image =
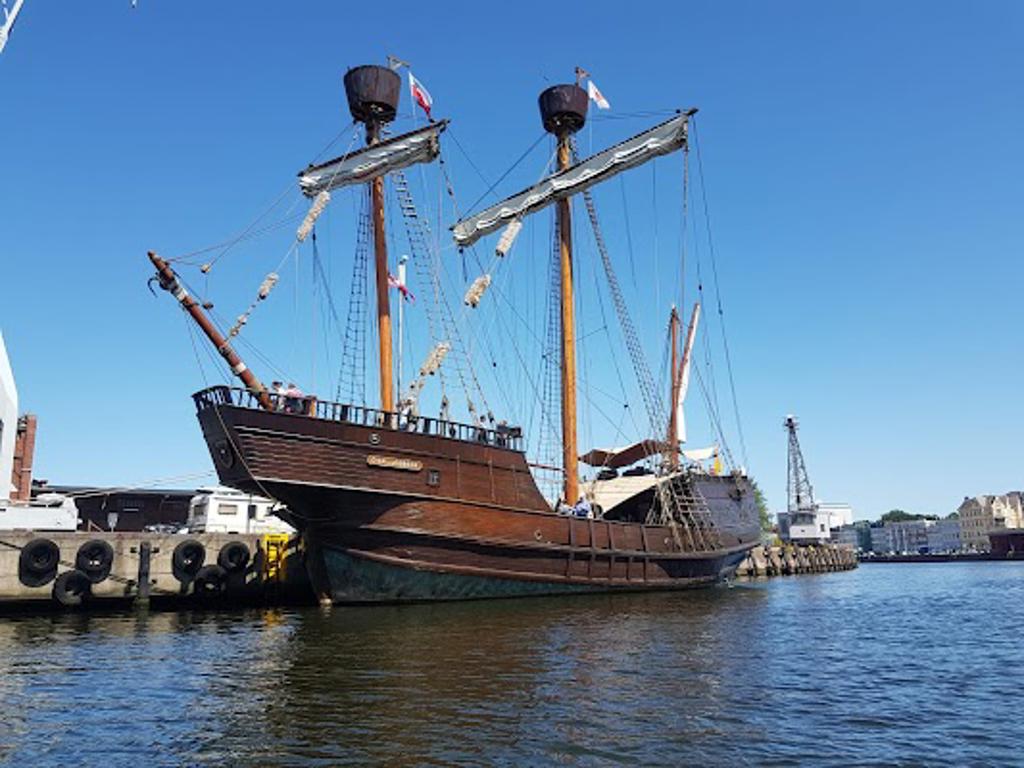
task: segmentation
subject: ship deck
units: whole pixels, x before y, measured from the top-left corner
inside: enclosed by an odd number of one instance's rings
[[[428,435],[468,443],[490,446],[522,453],[524,445],[521,429],[516,426],[506,426],[500,423],[494,428],[466,424],[449,420],[381,410],[359,405],[322,400],[312,395],[290,396],[270,393],[269,397],[275,412],[293,416],[413,434]],[[192,395],[198,414],[217,406],[231,406],[254,410],[263,410],[255,393],[243,388],[217,385],[198,391]]]

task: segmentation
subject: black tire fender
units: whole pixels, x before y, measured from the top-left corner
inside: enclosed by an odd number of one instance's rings
[[[105,580],[110,574],[114,558],[114,549],[106,540],[94,539],[83,544],[78,550],[75,561],[76,569],[85,574],[93,584],[97,584]]]
[[[228,572],[219,565],[209,565],[202,567],[196,575],[193,583],[194,594],[201,599],[211,598],[221,596],[227,590]]]
[[[66,607],[76,607],[81,605],[91,597],[92,582],[87,574],[76,569],[67,571],[58,576],[54,583],[52,593],[55,600]]]
[[[174,575],[180,582],[185,583],[192,581],[197,577],[203,567],[206,555],[205,547],[198,541],[194,539],[186,539],[178,544],[175,548],[172,555],[172,571]]]
[[[49,539],[43,538],[31,539],[22,549],[19,558],[19,579],[24,586],[35,587],[43,586],[53,580],[57,574],[57,569],[60,559],[60,550],[56,543]]]
[[[224,545],[221,549],[218,555],[217,562],[219,566],[229,573],[236,573],[244,570],[250,561],[251,555],[250,550],[246,543],[239,541],[233,541]]]

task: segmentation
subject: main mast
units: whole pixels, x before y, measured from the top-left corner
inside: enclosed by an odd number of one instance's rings
[[[563,496],[566,503],[573,504],[579,497],[577,430],[575,335],[572,242],[571,197],[567,196],[557,200],[557,214],[560,260],[561,346],[561,401],[564,485]],[[540,94],[539,103],[544,128],[558,139],[558,171],[567,170],[571,164],[571,136],[585,124],[589,97],[578,84],[553,85]]]
[[[351,114],[355,120],[365,124],[367,146],[373,146],[380,142],[383,125],[393,120],[396,114],[402,80],[397,73],[387,67],[375,65],[365,65],[349,70],[343,78]],[[384,210],[384,176],[379,174],[369,182],[374,240],[376,293],[379,348],[380,409],[387,412],[394,411],[394,396],[392,352],[392,338],[388,276],[388,262]]]

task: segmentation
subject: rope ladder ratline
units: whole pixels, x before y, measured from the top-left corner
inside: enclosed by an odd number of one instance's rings
[[[411,249],[415,249],[420,255],[411,254],[416,265],[418,281],[429,287],[438,311],[439,327],[435,340],[447,342],[450,346],[449,355],[467,400],[467,409],[474,425],[484,427],[484,419],[493,426],[495,419],[474,367],[470,350],[461,334],[442,282],[437,261],[439,254],[433,252],[429,247],[431,232],[429,223],[426,218],[418,214],[404,171],[392,172],[395,189],[399,199]],[[438,162],[446,191],[457,211],[458,205],[443,155],[438,155]],[[483,417],[478,411],[474,396],[483,407]]]
[[[372,221],[369,208],[369,192],[363,189],[357,227],[356,245],[353,260],[349,296],[336,394],[336,401],[366,402],[366,327],[368,320],[368,307],[369,275],[368,268]]]
[[[560,358],[561,318],[560,304],[561,284],[560,253],[560,237],[557,217],[552,217],[551,241],[544,344],[542,353],[543,369],[543,389],[540,427],[537,446],[537,455],[540,463],[548,467],[558,467],[558,470],[544,469],[542,476],[545,487],[545,498],[558,499],[561,495],[562,476],[565,472],[562,466],[562,424],[558,415],[561,402],[561,362]],[[566,500],[567,504],[576,500]]]
[[[392,174],[394,190],[398,198],[417,281],[423,288],[428,298],[426,309],[429,332],[435,345],[446,343],[449,347],[447,357],[452,363],[467,400],[467,408],[475,426],[484,426],[473,400],[477,395],[491,423],[493,419],[482,389],[477,378],[467,349],[455,322],[437,267],[436,259],[432,257],[430,226],[425,217],[419,214],[403,171],[397,171]]]

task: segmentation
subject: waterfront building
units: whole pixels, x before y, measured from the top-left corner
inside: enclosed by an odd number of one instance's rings
[[[962,548],[971,551],[988,551],[990,547],[989,534],[1003,529],[1024,527],[1024,501],[1020,490],[1000,495],[981,495],[973,497],[966,497],[958,509],[960,519]]]
[[[17,491],[13,483],[13,472],[18,404],[18,397],[12,370],[9,361],[1,332],[0,335],[0,503],[9,500]]]
[[[44,481],[33,484],[32,493],[34,501],[58,496],[67,498],[75,511],[75,519],[79,528],[86,530],[120,532],[174,532],[184,528],[194,533],[292,533],[294,529],[269,512],[275,502],[224,487],[192,489],[138,489],[92,488],[80,486],[50,485]]]
[[[928,553],[953,553],[961,550],[961,524],[958,518],[946,518],[935,521],[935,524],[927,529]]]
[[[867,521],[857,521],[832,528],[832,541],[842,546],[850,547],[856,551],[872,551],[871,534],[871,524]]]
[[[876,554],[887,554],[895,551],[892,534],[892,529],[879,523],[873,523],[870,528],[870,550]]]
[[[895,522],[887,522],[884,527],[890,530],[890,538],[892,551],[898,553],[925,553],[929,551],[928,532],[937,522],[933,519],[920,519]]]
[[[828,517],[828,524],[829,530],[846,526],[853,525],[853,518],[854,512],[851,505],[844,503],[820,502],[818,505],[819,512],[825,513]]]
[[[836,543],[843,546],[847,546],[855,549],[859,549],[859,538],[858,531],[851,525],[849,526],[843,526],[832,530],[832,540]]]
[[[31,497],[31,481],[37,421],[35,414],[18,414],[18,394],[13,373],[1,332],[0,335],[0,502],[8,501],[18,504],[27,503]]]
[[[990,534],[990,540],[991,552],[993,556],[1010,558],[1019,557],[1024,557],[1024,529],[1007,528]]]
[[[871,552],[871,524],[866,520],[858,520],[832,529],[831,531],[831,540],[835,544],[852,549],[858,552]]]
[[[187,519],[189,502],[196,491],[188,489],[134,489],[96,488],[81,486],[51,485],[43,481],[32,485],[33,498],[37,500],[50,496],[59,495],[72,499],[77,512],[78,527],[85,530],[100,531],[172,531],[184,525]]]
[[[46,495],[38,499],[32,499],[32,475],[36,428],[36,417],[31,414],[18,414],[18,392],[3,338],[0,332],[0,530],[32,529],[41,530],[74,530],[77,525],[76,509],[71,500],[54,494]]]

